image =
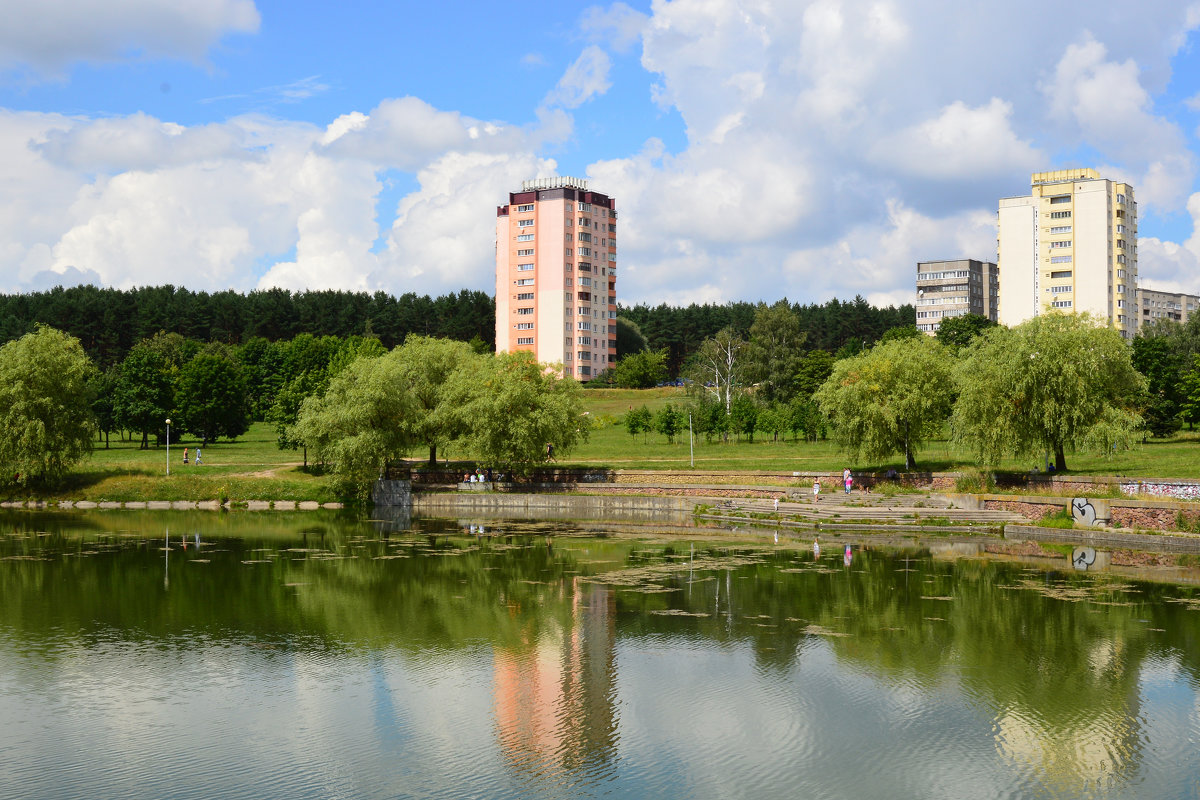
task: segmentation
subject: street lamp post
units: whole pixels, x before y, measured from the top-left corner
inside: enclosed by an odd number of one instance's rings
[[[165,421],[166,425],[166,473],[168,477],[170,473],[170,457],[169,453],[170,435],[170,429],[171,421],[168,417]]]

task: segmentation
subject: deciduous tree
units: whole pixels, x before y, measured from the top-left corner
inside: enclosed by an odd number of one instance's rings
[[[747,372],[749,380],[758,384],[758,393],[765,400],[787,402],[795,393],[795,378],[804,355],[802,348],[807,335],[801,330],[799,318],[785,298],[770,306],[760,302],[756,309],[754,321],[749,330],[750,337],[746,353]]]
[[[35,331],[0,347],[0,482],[25,486],[33,484],[55,485],[69,469],[91,451],[96,428],[91,413],[95,369],[77,339],[49,327],[39,326]]]
[[[617,387],[637,389],[652,388],[664,380],[666,376],[667,353],[665,349],[655,351],[644,350],[624,356],[618,361],[614,370],[614,379]]]
[[[413,413],[414,401],[403,380],[403,369],[399,358],[389,357],[365,358],[353,362],[330,382],[328,389],[321,396],[311,396],[304,400],[291,436],[311,450],[316,458],[331,465],[334,473],[343,483],[362,494],[383,471],[388,462],[402,458],[411,441],[406,419]]]
[[[718,332],[714,337],[705,341],[693,358],[691,374],[695,385],[711,393],[724,407],[726,415],[730,414],[735,391],[744,384],[743,372],[745,365],[742,358],[747,344],[732,328],[727,327]]]
[[[630,409],[624,417],[623,422],[626,429],[631,435],[635,436],[639,433],[646,433],[653,429],[653,416],[647,405],[643,405],[636,409]]]
[[[404,344],[387,357],[398,359],[398,375],[413,401],[411,413],[403,420],[410,440],[428,447],[429,467],[435,466],[438,448],[450,443],[464,431],[465,421],[448,400],[449,381],[458,370],[465,370],[469,375],[475,365],[491,357],[476,354],[470,344],[451,340],[409,335]]]
[[[231,440],[245,433],[249,428],[246,384],[241,365],[223,345],[214,345],[194,357],[181,368],[176,384],[176,401],[180,428],[200,438],[206,447],[211,440],[225,437]]]
[[[881,343],[860,355],[837,362],[830,377],[816,393],[814,398],[822,411],[831,420],[834,438],[855,457],[878,461],[896,453],[903,454],[908,470],[915,466],[914,450],[942,424],[949,412],[953,388],[950,356],[942,345],[930,337],[904,338]]]
[[[973,314],[967,314],[959,316],[942,318],[935,337],[954,352],[969,345],[983,331],[996,326],[996,323],[981,315]]]
[[[512,352],[483,358],[468,369],[457,370],[451,380],[446,399],[461,417],[464,447],[485,463],[506,468],[510,471],[527,473],[536,465],[545,462],[547,445],[552,445],[557,453],[564,454],[589,436],[590,422],[583,412],[582,389],[576,381],[555,376],[525,352]]]
[[[686,423],[686,417],[671,404],[667,403],[654,417],[654,429],[659,433],[667,437],[669,443],[673,444],[676,437]]]
[[[143,342],[133,347],[120,366],[120,377],[115,394],[115,413],[120,426],[142,434],[141,449],[147,449],[149,433],[165,430],[165,420],[174,410],[174,388],[170,364],[160,349],[149,346]]]
[[[995,463],[1006,454],[1025,455],[1053,452],[1057,470],[1066,470],[1066,449],[1081,448],[1106,453],[1132,445],[1142,421],[1134,406],[1146,383],[1133,367],[1130,348],[1114,328],[1088,315],[1046,314],[1033,318],[1011,329],[999,327],[984,331],[967,350],[955,373],[959,396],[954,410],[953,427],[956,440],[974,448],[984,462]]]

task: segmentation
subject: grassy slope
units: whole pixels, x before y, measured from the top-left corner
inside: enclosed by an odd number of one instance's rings
[[[629,408],[647,404],[653,411],[670,401],[682,405],[688,399],[681,389],[640,390],[589,390],[584,394],[590,411],[603,425],[591,435],[589,442],[562,460],[617,468],[682,469],[689,468],[689,451],[686,433],[672,446],[659,434],[631,436],[619,425],[619,419]],[[701,436],[695,443],[695,465],[697,469],[796,471],[809,470],[873,469],[904,468],[900,456],[880,463],[851,462],[832,442],[796,443],[790,440],[773,442],[758,437],[752,442],[706,443]],[[1200,432],[1184,432],[1169,440],[1150,440],[1131,451],[1104,457],[1069,452],[1067,461],[1071,474],[1124,475],[1151,477],[1200,478]],[[946,440],[936,440],[917,453],[918,469],[936,471],[968,470],[977,467],[971,453],[956,448]],[[1004,470],[1024,471],[1043,464],[1032,459],[1008,460],[999,466]]]

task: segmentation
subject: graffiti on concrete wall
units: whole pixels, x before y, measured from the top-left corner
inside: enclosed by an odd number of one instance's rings
[[[1129,496],[1145,495],[1178,499],[1200,500],[1200,483],[1156,482],[1139,481],[1130,483],[1123,483],[1121,487],[1122,493]]]

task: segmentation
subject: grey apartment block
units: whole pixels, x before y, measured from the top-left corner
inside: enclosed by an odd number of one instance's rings
[[[1183,293],[1176,293],[1153,290],[1147,287],[1138,286],[1135,293],[1137,308],[1137,327],[1139,331],[1144,327],[1160,320],[1173,320],[1183,324],[1200,309],[1200,296]]]
[[[931,335],[935,334],[944,318],[973,314],[986,317],[994,322],[998,319],[999,276],[996,264],[972,259],[919,262],[917,266],[916,285],[916,323],[919,330]]]

